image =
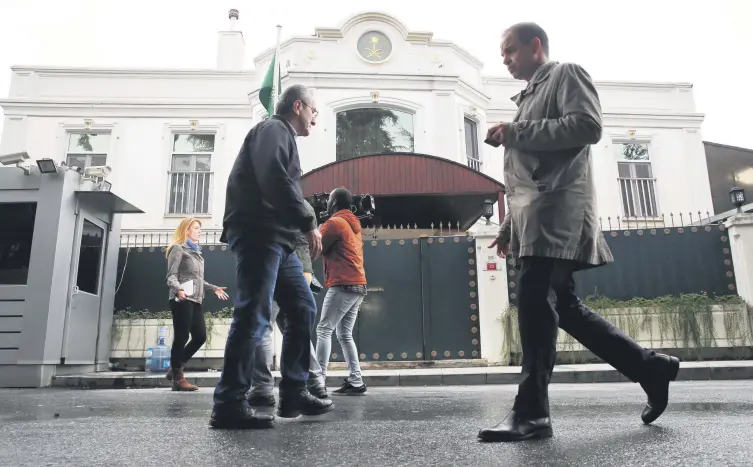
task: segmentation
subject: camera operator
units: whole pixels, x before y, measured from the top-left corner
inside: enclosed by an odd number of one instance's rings
[[[339,188],[331,191],[327,204],[327,213],[331,216],[321,227],[325,285],[328,289],[323,304],[321,317],[317,329],[317,342],[316,349],[317,359],[322,371],[322,379],[326,381],[326,373],[331,350],[331,336],[334,329],[349,369],[349,376],[338,390],[332,392],[337,395],[365,395],[367,391],[362,379],[357,349],[352,334],[360,307],[366,294],[366,278],[363,263],[363,246],[360,219],[350,210],[353,203],[353,196],[346,188]]]

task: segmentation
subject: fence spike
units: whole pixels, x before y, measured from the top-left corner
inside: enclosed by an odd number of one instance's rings
[[[691,212],[689,212],[690,224],[691,226],[693,223],[693,213]]]
[[[680,226],[684,226],[684,222],[682,212],[679,213],[680,221]]]
[[[708,210],[706,211],[707,217],[707,223],[711,225],[710,214]]]
[[[417,223],[414,223],[414,229],[418,230],[416,229],[418,229]]]
[[[434,224],[435,223],[431,222],[430,226],[433,231],[434,229]]]
[[[599,217],[599,219],[600,229],[603,230],[603,224],[602,220],[603,221],[602,217]]]
[[[700,225],[702,226],[703,224],[703,220],[701,211],[699,210],[697,214],[698,214],[699,224]]]
[[[622,221],[621,216],[617,216],[617,224],[618,230],[622,230],[621,221]]]
[[[459,221],[457,221],[457,227],[458,233],[460,232],[461,224],[461,222]]]
[[[674,221],[674,217],[673,213],[670,213],[671,223],[672,225],[670,226],[674,227],[675,226]]]
[[[609,231],[610,230],[612,230],[611,217],[612,216],[608,216]]]

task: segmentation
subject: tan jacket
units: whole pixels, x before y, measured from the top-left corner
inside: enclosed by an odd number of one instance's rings
[[[612,254],[603,237],[596,213],[596,204],[590,146],[600,141],[602,133],[602,119],[599,97],[590,77],[584,69],[572,63],[549,62],[538,69],[524,91],[512,98],[519,108],[505,135],[504,175],[507,201],[509,208],[500,230],[500,239],[510,242],[510,253],[515,264],[520,257],[533,256],[572,260],[580,263],[578,268],[594,267],[613,261]]]
[[[167,260],[167,284],[169,288],[169,299],[173,300],[180,289],[180,285],[192,279],[194,286],[194,296],[186,296],[187,300],[201,304],[205,296],[205,289],[212,291],[217,290],[217,286],[204,281],[204,257],[186,245],[176,245],[170,249]]]

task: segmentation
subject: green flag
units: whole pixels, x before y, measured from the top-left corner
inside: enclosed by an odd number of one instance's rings
[[[274,115],[275,109],[274,110],[273,89],[273,84],[275,71],[276,57],[272,56],[272,60],[259,92],[259,97],[260,101],[270,116]],[[281,93],[281,73],[278,73],[277,96],[278,98]]]

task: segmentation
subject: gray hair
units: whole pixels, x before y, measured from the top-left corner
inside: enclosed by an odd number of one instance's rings
[[[276,114],[282,116],[289,115],[293,110],[294,103],[299,100],[306,105],[311,106],[313,101],[313,93],[304,85],[297,84],[289,87],[283,91],[277,104],[275,111]]]

